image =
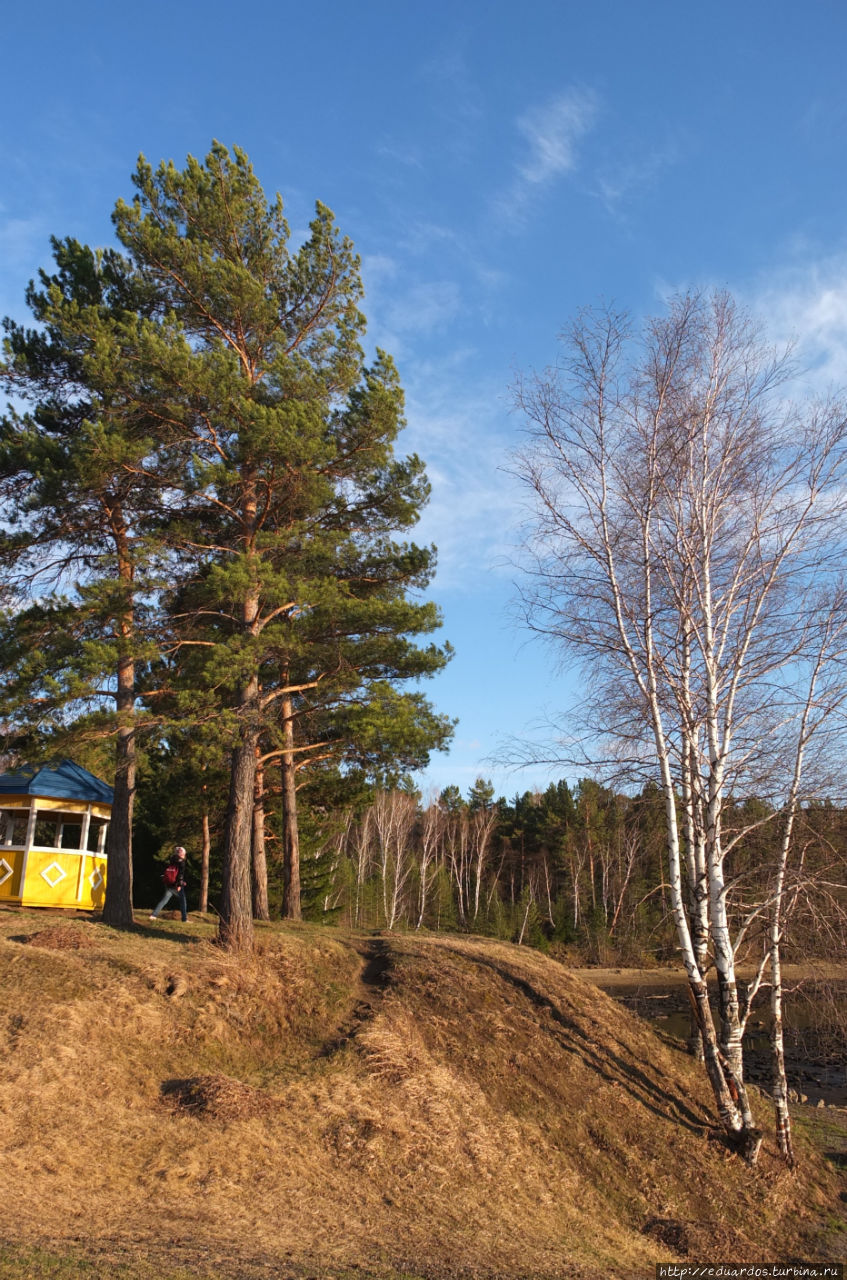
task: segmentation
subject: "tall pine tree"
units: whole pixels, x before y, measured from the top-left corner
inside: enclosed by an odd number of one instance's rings
[[[8,321],[4,380],[15,395],[33,403],[30,415],[8,410],[0,440],[0,484],[20,501],[21,519],[3,543],[18,593],[5,635],[11,705],[20,717],[28,693],[38,692],[43,721],[71,723],[99,714],[98,729],[116,735],[116,789],[107,914],[113,923],[131,923],[131,831],[137,725],[142,699],[179,729],[212,719],[231,756],[221,907],[221,941],[233,950],[251,945],[251,838],[257,765],[278,755],[291,782],[299,759],[421,763],[451,732],[418,691],[402,693],[396,683],[430,674],[445,664],[450,648],[416,642],[439,625],[438,610],[419,595],[432,574],[434,552],[396,539],[414,524],[429,492],[421,460],[394,456],[404,405],[394,365],[383,353],[367,368],[361,345],[364,331],[358,258],[320,204],[305,243],[292,252],[280,197],[268,201],[244,153],[215,144],[204,162],[189,158],[186,167],[137,165],[133,204],[119,202],[112,219],[124,252],[94,251],[70,241],[55,246],[58,271],[28,293],[38,328],[28,331]],[[293,785],[285,825],[297,834]]]
[[[138,356],[164,429],[177,433],[183,452],[181,515],[170,521],[169,537],[182,550],[170,605],[174,653],[189,653],[198,713],[215,706],[232,734],[232,763],[224,851],[220,938],[232,950],[252,944],[250,857],[256,766],[269,739],[290,763],[299,749],[292,736],[296,701],[308,697],[324,708],[357,701],[373,705],[377,675],[381,687],[434,672],[447,660],[448,651],[414,642],[440,623],[436,607],[407,594],[426,585],[434,563],[433,550],[394,541],[394,534],[412,527],[429,492],[421,460],[395,457],[394,444],[402,423],[402,392],[391,359],[382,353],[367,368],[361,345],[364,332],[358,259],[326,208],[319,204],[306,243],[292,253],[280,198],[268,201],[244,153],[215,144],[204,163],[189,157],[186,167],[138,165],[134,204],[118,204],[114,218],[119,240],[158,300],[160,325],[145,328]],[[450,728],[419,703],[418,730],[439,746]]]
[[[113,250],[95,251],[70,239],[53,243],[56,270],[29,287],[26,298],[38,326],[30,329],[8,320],[0,378],[21,408],[10,406],[0,425],[0,492],[7,518],[0,542],[0,555],[18,607],[7,611],[0,629],[0,659],[4,672],[2,704],[7,724],[25,742],[35,734],[62,749],[70,738],[112,736],[115,742],[114,799],[109,841],[109,867],[104,918],[116,927],[132,925],[132,817],[136,783],[137,669],[153,655],[149,602],[158,551],[141,524],[161,501],[162,474],[149,466],[156,423],[145,410],[133,358],[145,320],[156,307],[151,292],[126,259]]]

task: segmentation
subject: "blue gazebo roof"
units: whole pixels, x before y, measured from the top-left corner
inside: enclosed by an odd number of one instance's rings
[[[16,770],[0,775],[0,799],[4,795],[30,795],[38,797],[68,799],[113,805],[113,789],[82,767],[67,759],[39,767],[26,765]]]

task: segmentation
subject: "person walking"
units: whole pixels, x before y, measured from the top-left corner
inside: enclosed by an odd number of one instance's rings
[[[187,922],[187,902],[186,893],[187,883],[185,862],[186,858],[186,849],[179,845],[169,859],[163,878],[165,889],[164,895],[150,916],[150,920],[157,920],[160,913],[172,897],[176,897],[180,906],[182,922]]]

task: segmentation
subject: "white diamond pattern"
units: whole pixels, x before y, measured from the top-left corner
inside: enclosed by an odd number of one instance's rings
[[[100,869],[96,867],[88,878],[88,881],[93,891],[97,891],[101,887],[104,882],[104,878]]]
[[[55,889],[61,881],[67,877],[67,873],[58,863],[53,862],[41,872],[41,876],[48,884],[51,888]]]
[[[0,885],[2,885],[13,875],[13,870],[5,859],[0,859],[0,870],[2,873],[0,876]]]

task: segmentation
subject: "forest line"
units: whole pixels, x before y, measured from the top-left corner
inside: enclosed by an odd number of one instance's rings
[[[587,778],[570,787],[565,780],[497,799],[491,783],[480,777],[464,796],[456,785],[425,797],[411,785],[393,790],[362,788],[355,799],[339,776],[305,786],[300,803],[302,914],[308,920],[362,929],[444,930],[476,933],[539,948],[585,964],[642,966],[673,962],[677,945],[671,912],[662,798],[654,783],[629,795]],[[188,847],[195,903],[201,911],[215,904],[220,875],[220,839],[226,812],[212,774],[192,773],[167,755],[152,767],[139,802],[136,879],[142,894],[158,887],[158,858],[179,840]],[[792,915],[788,960],[847,958],[847,812],[825,801],[805,807],[801,826],[807,856],[791,881]],[[778,815],[762,800],[746,799],[728,817],[728,830],[756,828],[732,858],[730,913],[737,929],[753,903],[767,903],[767,872],[779,840]],[[286,898],[282,798],[267,774],[267,792],[256,798],[252,870],[257,919],[283,915]],[[738,962],[756,965],[766,949],[766,912],[762,910],[756,927],[748,929]],[[337,803],[325,804],[334,786]]]

